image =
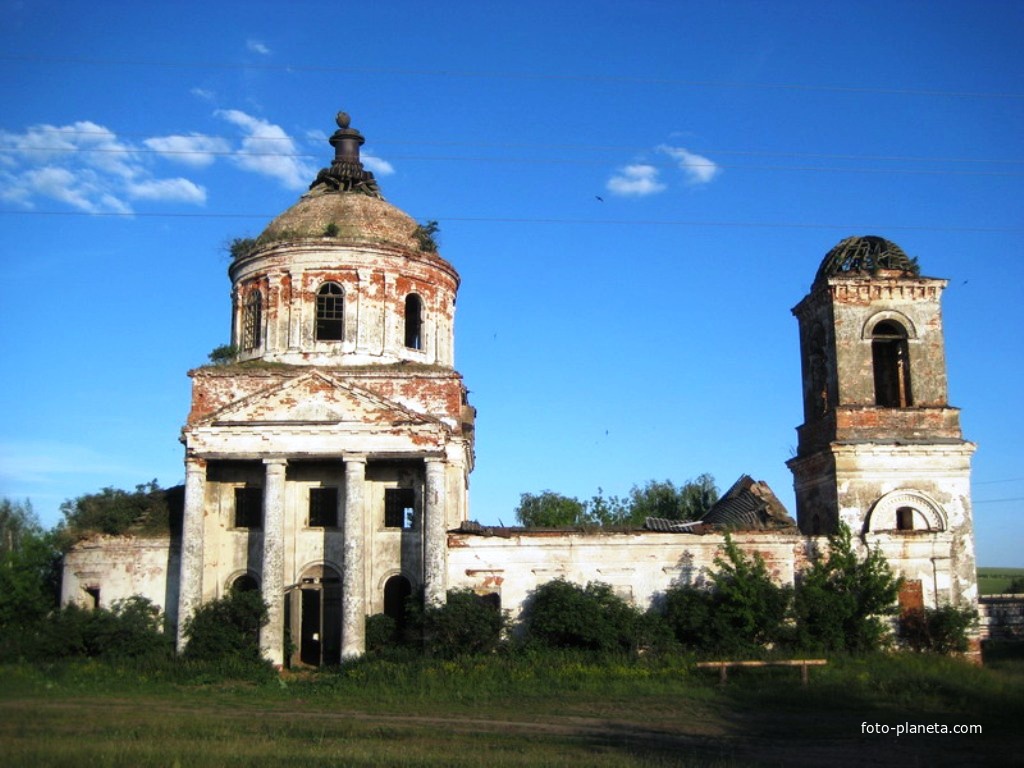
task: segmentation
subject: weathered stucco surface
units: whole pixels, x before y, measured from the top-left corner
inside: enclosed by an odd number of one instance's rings
[[[638,605],[646,606],[670,585],[703,583],[724,543],[721,534],[488,530],[471,531],[468,489],[474,462],[475,413],[454,362],[454,309],[460,278],[411,218],[383,201],[357,156],[362,137],[339,115],[335,163],[319,175],[313,189],[237,256],[231,267],[233,364],[192,371],[192,408],[182,432],[187,467],[182,543],[121,538],[84,541],[66,557],[64,602],[87,601],[98,588],[102,606],[139,592],[155,600],[179,626],[202,604],[238,585],[261,589],[272,619],[260,642],[270,661],[317,664],[363,653],[365,615],[400,610],[406,595],[421,589],[429,603],[441,603],[451,587],[498,595],[503,608],[517,616],[533,588],[552,579],[605,582]],[[961,437],[958,410],[948,404],[940,299],[946,281],[920,277],[900,249],[878,238],[851,238],[841,243],[843,259],[827,258],[808,296],[794,309],[800,329],[804,413],[797,456],[791,459],[800,531],[735,531],[741,549],[763,556],[776,581],[789,585],[839,522],[849,525],[861,550],[879,546],[896,571],[911,581],[924,605],[977,604],[969,476],[974,445]],[[899,268],[855,270],[871,262]]]

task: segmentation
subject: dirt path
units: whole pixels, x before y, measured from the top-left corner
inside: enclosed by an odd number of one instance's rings
[[[521,734],[524,738],[550,736],[578,741],[582,747],[615,747],[672,764],[674,759],[725,761],[746,765],[826,766],[940,766],[1011,765],[1019,758],[1019,744],[1001,744],[990,735],[936,735],[874,736],[862,734],[860,722],[854,716],[757,712],[728,713],[705,717],[692,717],[675,722],[642,723],[632,719],[545,715],[536,719],[416,714],[383,714],[354,709],[326,710],[299,700],[271,707],[237,706],[228,709],[221,703],[194,705],[175,704],[162,699],[126,700],[100,698],[63,700],[9,700],[0,702],[0,714],[7,710],[102,710],[105,718],[127,717],[142,705],[150,715],[160,713],[217,719],[251,719],[257,712],[261,722],[271,720],[334,723],[355,722],[479,736]]]

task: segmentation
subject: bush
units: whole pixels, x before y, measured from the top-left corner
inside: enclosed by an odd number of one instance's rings
[[[130,530],[145,534],[165,534],[180,530],[180,522],[183,511],[183,486],[162,489],[155,479],[147,483],[137,485],[133,492],[107,486],[98,492],[67,500],[59,507],[65,518],[55,531],[58,545],[65,551],[78,540],[93,533],[112,535],[122,535]]]
[[[680,643],[695,650],[720,654],[748,655],[786,639],[788,618],[792,601],[792,589],[774,584],[761,555],[747,557],[727,533],[723,555],[715,558],[718,570],[712,573],[710,590],[679,586],[669,589],[662,600],[662,611],[669,626]]]
[[[540,586],[534,590],[524,609],[523,624],[526,640],[555,648],[588,650],[605,652],[634,650],[637,644],[638,612],[621,598],[616,596],[609,585],[592,581],[584,588],[561,579],[557,579]]]
[[[393,647],[399,641],[397,622],[390,616],[382,613],[368,616],[365,623],[365,646],[368,654],[380,654]]]
[[[978,623],[977,613],[969,609],[959,609],[952,606],[946,606],[939,608],[910,611],[902,616],[899,623],[900,637],[904,644],[912,650],[918,652],[931,652],[943,654],[962,653],[967,651],[969,646],[969,632]]]
[[[446,658],[453,658],[460,655],[487,653],[494,650],[498,645],[505,627],[505,616],[495,604],[476,594],[470,589],[458,589],[447,592],[447,603],[437,606],[429,606],[424,609],[422,622],[425,647],[429,654]]]
[[[45,660],[68,658],[99,658],[115,661],[148,658],[170,658],[173,647],[171,640],[163,631],[163,615],[147,598],[135,596],[115,603],[112,610],[100,608],[88,610],[75,605],[70,605],[23,629],[22,658]]]
[[[259,643],[259,631],[268,621],[268,608],[258,591],[232,590],[228,595],[200,606],[185,624],[184,632],[187,642],[184,653],[186,658],[205,661],[237,660],[257,662],[261,659]]]
[[[234,363],[239,353],[239,349],[233,344],[224,344],[216,347],[208,354],[208,358],[211,363],[215,365],[226,365]]]
[[[896,602],[902,580],[894,576],[889,565],[879,550],[870,550],[862,561],[853,550],[850,530],[844,524],[829,540],[827,557],[819,556],[804,574],[796,593],[797,636],[800,646],[810,651],[863,653],[881,648],[888,634],[888,624],[882,617],[896,614]]]

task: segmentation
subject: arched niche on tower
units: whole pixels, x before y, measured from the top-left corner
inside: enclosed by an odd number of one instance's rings
[[[894,323],[902,327],[908,340],[918,340],[918,332],[912,320],[906,315],[898,311],[889,309],[877,312],[871,315],[864,323],[862,330],[861,338],[866,341],[870,341],[875,336],[876,328],[882,323]]]
[[[939,503],[921,491],[905,489],[888,492],[874,503],[865,521],[864,533],[925,531],[934,532],[946,531],[948,524],[947,516]]]

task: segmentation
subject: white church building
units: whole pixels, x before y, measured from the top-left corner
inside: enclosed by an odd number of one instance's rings
[[[823,258],[808,295],[794,309],[800,332],[804,413],[796,456],[789,461],[796,487],[796,524],[764,485],[743,476],[698,526],[651,522],[630,532],[485,528],[469,521],[469,482],[474,463],[474,411],[454,362],[454,313],[460,278],[454,267],[438,254],[429,230],[387,202],[360,160],[361,135],[341,112],[331,139],[336,155],[301,198],[252,241],[236,242],[229,272],[232,286],[231,361],[192,370],[192,404],[182,434],[185,468],[184,509],[181,537],[96,536],[80,542],[65,558],[62,602],[104,605],[140,593],[162,607],[178,634],[197,607],[239,585],[260,589],[271,617],[260,638],[264,656],[277,665],[331,663],[363,653],[365,616],[383,612],[398,616],[408,595],[422,590],[428,603],[441,603],[450,588],[472,588],[516,615],[534,587],[553,578],[605,582],[642,607],[673,583],[699,584],[718,553],[727,527],[743,550],[761,553],[779,582],[792,583],[824,536],[845,522],[862,548],[879,546],[904,581],[903,606],[977,604],[970,482],[971,443],[962,439],[958,410],[948,404],[940,299],[946,280],[922,277],[917,264],[892,242],[876,237],[848,237]]]

